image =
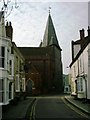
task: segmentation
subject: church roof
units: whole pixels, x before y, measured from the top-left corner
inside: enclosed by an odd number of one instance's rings
[[[50,13],[49,14],[46,26],[44,35],[42,45],[42,47],[51,46],[49,45],[54,45],[58,47],[60,49],[61,49],[58,43],[58,42],[55,30],[52,19]]]

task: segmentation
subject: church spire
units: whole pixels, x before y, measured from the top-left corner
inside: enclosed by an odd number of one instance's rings
[[[58,42],[55,30],[51,16],[50,11],[51,7],[49,7],[49,14],[46,26],[44,35],[42,43],[42,47],[46,47],[49,46],[54,45],[60,49],[61,49],[58,43]]]
[[[49,9],[49,15],[51,11],[50,12],[51,8],[50,6]]]

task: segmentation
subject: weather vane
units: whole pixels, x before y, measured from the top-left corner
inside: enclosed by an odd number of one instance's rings
[[[49,7],[49,15],[51,11],[51,7]]]

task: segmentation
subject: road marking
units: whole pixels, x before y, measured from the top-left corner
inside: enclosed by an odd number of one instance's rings
[[[30,116],[30,120],[33,120],[31,119],[35,120],[35,110],[37,102],[40,98],[36,99],[36,100],[32,106]]]
[[[75,107],[69,103],[63,98],[65,97],[61,97],[61,98],[65,104],[77,113],[86,118],[88,118],[88,116]]]

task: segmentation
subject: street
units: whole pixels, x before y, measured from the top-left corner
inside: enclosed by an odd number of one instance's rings
[[[62,97],[40,97],[39,99],[38,97],[32,108],[30,115],[31,116],[30,119],[38,120],[41,119],[39,120],[43,119],[41,120],[46,119],[56,119],[54,120],[59,119],[63,119],[67,118],[65,119],[70,119],[74,118],[75,120],[75,118],[80,119],[80,118],[84,120],[85,118],[86,120],[85,116],[83,116],[78,112],[79,113],[75,112],[76,111],[72,109],[66,104],[65,103]]]

